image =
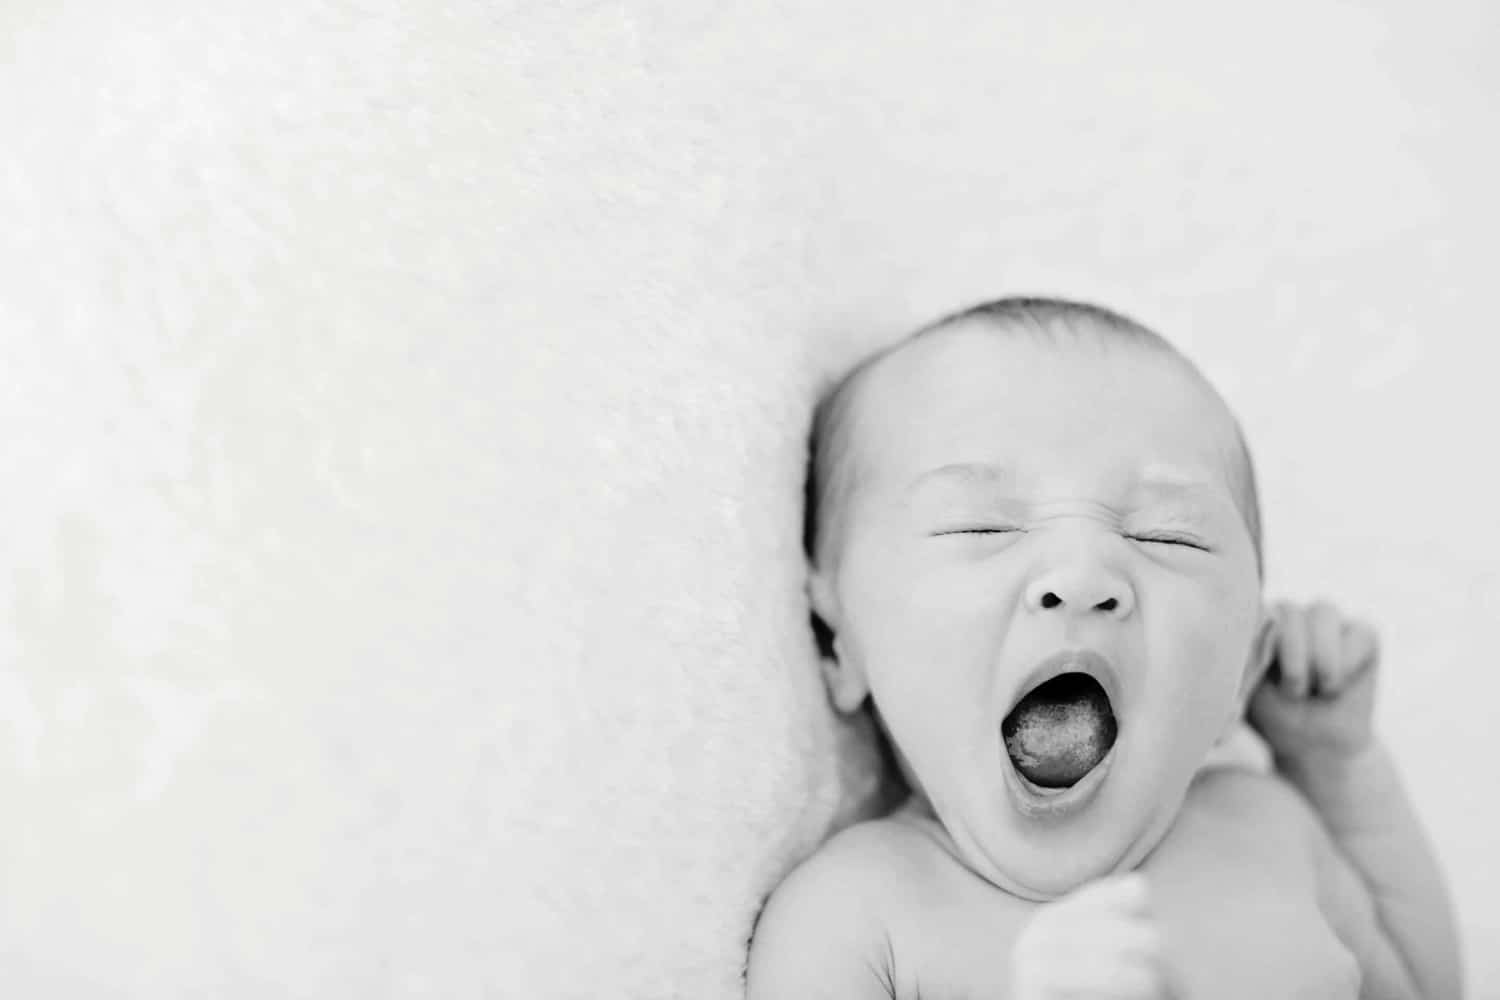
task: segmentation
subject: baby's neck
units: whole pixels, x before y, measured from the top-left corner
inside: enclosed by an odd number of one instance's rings
[[[965,868],[969,867],[951,836],[935,812],[926,796],[918,790],[912,790],[901,804],[888,816],[889,820],[921,832],[957,863]]]

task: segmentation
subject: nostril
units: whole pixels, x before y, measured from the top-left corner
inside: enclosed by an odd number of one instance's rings
[[[1118,600],[1112,597],[1096,604],[1096,609],[1105,612],[1111,612],[1116,610],[1118,606]]]
[[[1059,606],[1062,602],[1060,598],[1054,593],[1049,591],[1043,594],[1041,600],[1041,606],[1045,609],[1051,609]]]

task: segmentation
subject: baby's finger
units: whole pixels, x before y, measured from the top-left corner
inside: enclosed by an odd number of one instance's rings
[[[1106,998],[1113,1000],[1163,1000],[1167,995],[1165,982],[1159,972],[1148,964],[1131,963],[1101,970],[1101,974],[1089,976],[1084,983],[1079,984],[1083,990],[1079,996]]]
[[[1288,696],[1294,698],[1305,697],[1309,687],[1308,670],[1308,645],[1303,615],[1297,608],[1283,604],[1277,606],[1273,613],[1276,623],[1277,635],[1276,664],[1278,671],[1277,686]]]
[[[1152,964],[1136,959],[1122,959],[1112,953],[1086,946],[1075,949],[1070,955],[1060,957],[1046,970],[1029,970],[1024,979],[1045,980],[1046,989],[1036,991],[1040,995],[1086,998],[1151,997],[1150,985],[1161,977],[1154,974]]]
[[[1343,654],[1351,675],[1375,665],[1379,657],[1379,636],[1373,627],[1356,620],[1350,620],[1344,624]]]
[[[1081,949],[1093,958],[1112,963],[1155,961],[1163,949],[1161,933],[1153,921],[1146,917],[1091,913],[1081,916],[1075,913],[1065,925],[1059,923],[1053,930],[1065,929],[1070,953],[1076,958]]]
[[[1342,654],[1343,618],[1337,609],[1327,602],[1319,601],[1309,607],[1307,617],[1310,665],[1309,672],[1309,693],[1314,696],[1330,694],[1337,690],[1343,678],[1345,661]]]
[[[1140,998],[1144,1000],[1180,1000],[1184,996],[1180,982],[1167,963],[1159,956],[1152,956],[1141,960],[1121,964],[1114,980],[1120,992],[1106,992],[1104,996]]]
[[[1162,950],[1161,933],[1150,920],[1137,918],[1114,922],[1106,927],[1101,927],[1098,939],[1103,946],[1120,961],[1152,963],[1156,962]]]

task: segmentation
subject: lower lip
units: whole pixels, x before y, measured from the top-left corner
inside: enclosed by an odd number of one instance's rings
[[[1087,806],[1098,794],[1104,780],[1111,767],[1119,741],[1118,736],[1115,743],[1097,765],[1076,783],[1065,788],[1043,788],[1027,780],[1017,772],[1002,743],[1000,750],[1003,759],[1003,770],[1011,799],[1020,813],[1030,818],[1045,820],[1058,820],[1074,815]]]

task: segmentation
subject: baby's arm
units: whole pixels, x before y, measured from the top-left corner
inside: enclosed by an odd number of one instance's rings
[[[1374,633],[1361,623],[1347,620],[1326,603],[1303,608],[1282,605],[1275,610],[1278,633],[1277,670],[1257,691],[1250,710],[1250,720],[1270,744],[1278,769],[1307,799],[1319,815],[1338,851],[1327,860],[1336,883],[1358,881],[1368,895],[1380,940],[1364,948],[1366,958],[1404,975],[1416,995],[1439,1000],[1461,995],[1461,964],[1451,905],[1441,871],[1388,752],[1373,735],[1371,725],[1378,652]]]

